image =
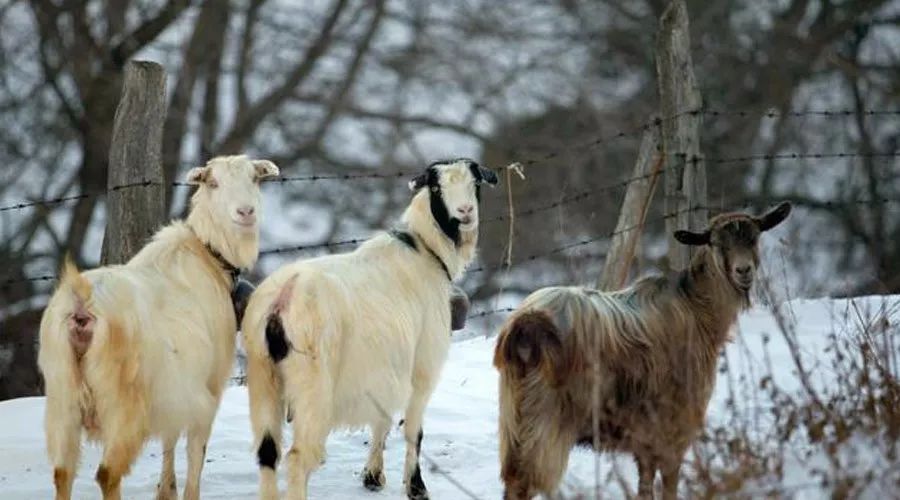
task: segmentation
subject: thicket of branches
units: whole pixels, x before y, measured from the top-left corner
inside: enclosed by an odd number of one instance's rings
[[[516,209],[527,211],[628,177],[640,137],[635,134],[591,146],[591,142],[644,122],[657,110],[653,39],[665,0],[603,0],[422,2],[415,0],[289,2],[273,0],[9,0],[0,9],[0,204],[104,191],[112,122],[125,62],[135,57],[164,63],[170,77],[163,157],[169,182],[212,155],[244,151],[276,161],[288,175],[415,170],[439,157],[471,155],[494,167],[527,159],[526,180],[511,181]],[[846,152],[864,155],[851,158],[744,161],[709,165],[710,199],[721,207],[789,198],[807,211],[794,226],[790,244],[806,292],[898,292],[900,281],[900,204],[857,202],[900,198],[897,160],[865,155],[898,151],[900,116],[866,114],[866,110],[900,110],[899,2],[886,0],[696,1],[689,2],[696,71],[708,109],[747,112],[705,116],[704,155],[721,158],[799,152]],[[54,273],[66,251],[86,265],[97,263],[105,198],[91,196],[69,202],[0,212],[0,332],[19,366],[31,357],[40,307],[52,281],[7,281]],[[267,224],[263,240],[276,244],[314,243],[364,235],[394,218],[407,198],[404,181],[392,179],[298,182],[267,188],[286,207],[277,226]],[[483,272],[468,277],[464,286],[481,302],[502,291],[524,292],[546,280],[579,280],[603,258],[603,242],[524,263],[525,272],[508,276],[499,272],[508,226],[500,222],[484,225]],[[612,229],[623,189],[583,198],[521,219],[514,230],[513,262],[582,237],[603,235]],[[36,375],[5,376],[1,397],[36,391]],[[507,198],[503,188],[486,194],[484,216],[506,213]],[[663,224],[650,223],[644,267],[660,266],[655,238]],[[173,187],[168,194],[173,216],[182,212],[187,191]],[[789,114],[798,109],[849,110],[837,116]],[[264,257],[265,270],[294,254]]]

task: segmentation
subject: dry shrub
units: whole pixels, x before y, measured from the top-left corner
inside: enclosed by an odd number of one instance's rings
[[[800,389],[788,390],[778,385],[769,356],[769,339],[765,337],[765,368],[754,378],[747,377],[746,371],[734,381],[736,369],[723,362],[718,383],[731,383],[725,421],[709,426],[694,447],[692,460],[687,469],[681,491],[696,499],[726,496],[741,498],[790,498],[798,495],[837,498],[890,498],[900,490],[900,461],[897,453],[900,430],[900,356],[898,352],[900,299],[848,299],[844,316],[834,317],[823,359],[810,359],[799,339],[792,312],[781,306],[770,306],[779,331],[789,350]]]

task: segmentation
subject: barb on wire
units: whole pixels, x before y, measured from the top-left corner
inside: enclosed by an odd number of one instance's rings
[[[746,162],[757,160],[778,160],[801,159],[821,159],[844,158],[887,158],[900,157],[900,151],[876,153],[815,152],[813,153],[786,153],[750,155],[734,157],[715,157],[703,158],[704,162],[717,164]],[[685,156],[682,154],[676,154],[676,156]]]
[[[299,245],[275,248],[263,250],[259,252],[260,256],[277,254],[295,252],[317,249],[336,247],[355,244],[359,244],[365,242],[369,237],[364,238],[357,238],[345,240],[335,241],[313,244]]]
[[[112,192],[135,187],[145,187],[153,185],[162,185],[162,183],[151,181],[141,181],[111,187],[106,190],[39,200],[25,200],[1,207],[0,212],[23,209],[38,206],[50,206],[83,199],[105,196]],[[290,176],[264,180],[265,184],[283,184],[295,182],[311,182],[323,180],[344,180],[380,178],[391,179],[414,175],[414,173],[406,172],[379,173],[372,172],[370,173],[311,175],[303,176]],[[173,182],[165,185],[173,187],[192,187],[192,184],[184,182]]]
[[[467,316],[467,319],[474,319],[496,314],[504,313],[508,312],[512,312],[517,309],[513,307],[506,307],[497,309],[480,311],[476,313]]]
[[[22,209],[37,206],[61,204],[65,202],[95,197],[100,197],[112,192],[137,187],[146,187],[152,185],[158,185],[159,183],[147,180],[115,186],[110,188],[105,191],[90,193],[84,193],[75,195],[63,196],[55,198],[40,200],[22,201],[8,206],[0,207],[0,212]]]
[[[778,111],[771,108],[767,110],[746,110],[705,109],[699,112],[704,115],[717,116],[737,116],[742,117],[761,116],[766,118],[787,117],[821,116],[830,117],[847,117],[856,115],[857,113],[867,116],[900,115],[900,110],[864,110],[860,111],[848,109],[838,109],[832,110],[824,109],[794,110]]]
[[[54,275],[41,275],[39,276],[35,276],[19,278],[7,279],[0,283],[0,289],[6,289],[18,283],[32,282],[53,281],[57,280],[58,277]]]
[[[516,216],[522,217],[531,215],[556,208],[566,205],[579,202],[597,195],[624,188],[632,183],[648,179],[660,174],[667,167],[661,167],[658,171],[645,174],[624,179],[618,182],[583,191],[567,196],[561,198],[556,201],[521,211],[516,213]],[[489,223],[506,220],[507,216],[503,215],[483,219],[482,223]]]
[[[351,174],[329,174],[296,176],[290,176],[274,178],[265,180],[264,183],[282,184],[292,182],[311,182],[323,180],[339,180],[368,179],[381,178],[385,179],[402,178],[417,175],[417,172],[407,172],[400,171],[391,173],[380,173],[376,172]]]

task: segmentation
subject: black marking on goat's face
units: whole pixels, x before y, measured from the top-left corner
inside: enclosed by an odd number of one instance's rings
[[[257,452],[258,457],[258,461],[260,468],[267,467],[273,470],[276,469],[278,458],[278,451],[274,440],[270,433],[266,432]]]
[[[269,317],[265,332],[267,347],[273,362],[277,363],[284,359],[287,355],[290,347],[289,342],[286,338],[281,318],[278,315],[274,314]]]
[[[433,217],[443,232],[455,245],[459,245],[460,241],[460,231],[459,229],[460,221],[450,215],[445,204],[443,194],[440,183],[440,173],[436,165],[433,165],[428,168],[427,177],[427,186],[429,190],[430,208]]]
[[[461,158],[459,159],[435,162],[421,175],[415,178],[409,185],[416,190],[427,188],[432,216],[444,234],[458,246],[460,242],[460,230],[473,230],[477,228],[480,197],[480,187],[482,183],[496,184],[497,180],[493,172],[481,167],[472,160]]]

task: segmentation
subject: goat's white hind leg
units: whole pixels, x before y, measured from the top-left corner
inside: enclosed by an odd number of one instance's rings
[[[430,380],[417,379],[413,385],[413,393],[405,413],[404,434],[407,446],[404,474],[404,481],[408,498],[412,500],[428,500],[428,493],[421,476],[421,471],[419,463],[419,458],[423,436],[422,426],[424,411],[433,389],[433,385]]]
[[[189,429],[187,433],[187,456],[188,465],[187,478],[185,483],[184,500],[199,500],[199,493],[200,481],[205,458],[207,445],[211,431],[212,421],[212,416],[208,422]]]
[[[294,438],[293,444],[286,457],[287,464],[288,486],[286,498],[290,500],[306,500],[309,476],[320,464],[324,456],[325,445],[329,429],[317,411],[311,411],[309,406],[305,405],[306,410],[298,411],[292,423]],[[297,409],[304,406],[293,406]]]
[[[159,481],[157,487],[157,500],[173,500],[177,498],[177,485],[174,467],[174,450],[178,440],[178,433],[173,436],[165,436],[162,441],[163,448],[162,469]]]
[[[81,428],[81,414],[78,406],[67,399],[67,394],[58,399],[55,394],[49,390],[47,400],[45,428],[49,460],[54,469],[55,500],[70,500],[72,492],[72,487],[77,469],[80,454]]]
[[[363,484],[365,488],[371,491],[380,491],[384,486],[386,481],[383,469],[383,454],[386,437],[390,430],[391,422],[390,418],[384,417],[372,426],[371,433],[370,452],[368,460],[363,473]]]
[[[288,485],[286,499],[291,500],[306,500],[309,476],[321,463],[324,457],[326,440],[331,428],[331,409],[332,389],[329,381],[324,378],[322,367],[316,365],[317,361],[306,356],[294,354],[282,361],[284,378],[285,401],[294,410],[292,425],[293,433],[293,442],[290,451],[286,454]]]
[[[282,391],[279,380],[280,375],[276,373],[271,359],[260,357],[252,353],[248,353],[247,366],[247,380],[251,423],[259,468],[259,499],[264,500],[274,500],[278,499],[277,475],[276,471],[281,454],[282,440],[282,424],[284,417],[284,409]]]
[[[124,436],[115,436],[106,440],[103,452],[103,457],[97,471],[95,478],[101,489],[103,500],[121,500],[121,480],[130,470],[132,464],[135,460],[143,446],[146,435],[141,433]],[[114,428],[121,428],[119,425]]]

